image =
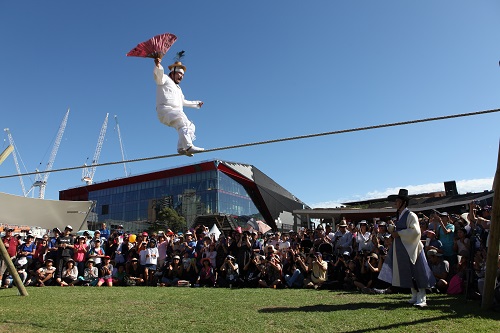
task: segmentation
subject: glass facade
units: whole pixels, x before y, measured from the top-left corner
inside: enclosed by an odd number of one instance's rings
[[[144,222],[156,220],[156,210],[159,205],[173,208],[187,220],[187,228],[191,226],[197,216],[223,213],[235,216],[260,216],[259,212],[248,195],[244,187],[225,174],[217,170],[210,170],[189,174],[115,187],[106,189],[90,191],[88,199],[96,202],[95,212],[99,223],[105,222],[109,225],[123,224],[128,231],[138,232],[148,228]]]

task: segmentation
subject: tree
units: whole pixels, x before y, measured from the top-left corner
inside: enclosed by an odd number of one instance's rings
[[[179,215],[174,209],[167,207],[162,207],[158,212],[157,217],[158,223],[162,222],[170,229],[175,232],[178,231],[183,231],[186,227],[186,222],[185,218]]]

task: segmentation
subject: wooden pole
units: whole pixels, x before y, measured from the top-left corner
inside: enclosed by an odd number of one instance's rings
[[[2,164],[5,159],[11,154],[14,149],[15,148],[11,145],[9,145],[0,155],[0,164]]]
[[[3,241],[0,240],[0,252],[1,256],[7,265],[9,271],[18,289],[21,296],[28,296],[28,294],[24,285],[19,275],[17,270],[14,265],[14,264],[11,259],[3,242]]]
[[[485,278],[484,290],[482,291],[482,309],[490,309],[493,305],[494,289],[496,281],[497,275],[499,255],[500,239],[500,142],[499,144],[499,150],[496,170],[494,180],[494,195],[493,199],[491,221],[489,233],[489,244],[487,254]]]

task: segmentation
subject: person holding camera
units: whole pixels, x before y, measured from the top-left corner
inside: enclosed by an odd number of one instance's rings
[[[228,255],[224,261],[223,265],[221,266],[220,271],[222,272],[221,277],[219,283],[221,287],[237,287],[239,284],[239,267],[237,263],[236,264],[236,259],[232,255]]]
[[[308,270],[307,266],[305,262],[303,254],[296,251],[291,250],[292,252],[290,257],[290,261],[288,270],[288,274],[285,274],[284,277],[286,283],[289,288],[302,288],[304,284],[304,280]]]
[[[283,287],[282,276],[282,270],[281,261],[277,255],[273,253],[268,253],[266,261],[264,270],[259,281],[259,286],[265,288],[273,288],[275,289]]]
[[[426,300],[426,288],[430,288],[436,282],[427,262],[423,245],[421,241],[420,228],[417,215],[407,208],[410,200],[407,189],[400,189],[398,194],[389,196],[388,200],[394,200],[394,206],[396,210],[398,218],[395,225],[389,228],[393,241],[379,274],[379,279],[387,282],[397,287],[410,288],[412,293],[412,298],[408,302],[422,308],[427,305]]]
[[[322,260],[322,255],[320,252],[316,252],[311,254],[311,259],[312,259],[311,263],[308,267],[308,272],[310,273],[309,277],[305,279],[304,283],[307,288],[319,289],[326,280],[327,276],[327,262]]]

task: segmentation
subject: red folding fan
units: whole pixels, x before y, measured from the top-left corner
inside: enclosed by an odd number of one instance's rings
[[[157,58],[162,58],[167,52],[176,40],[178,38],[173,34],[169,33],[165,33],[156,36],[150,39],[139,44],[129,52],[125,55],[130,56],[142,57]]]

